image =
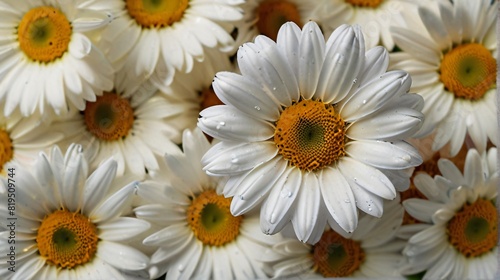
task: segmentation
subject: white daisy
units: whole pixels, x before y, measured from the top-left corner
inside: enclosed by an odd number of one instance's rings
[[[149,260],[145,255],[133,248],[123,244],[149,227],[149,223],[139,219],[123,216],[123,211],[130,204],[137,182],[132,182],[116,192],[109,192],[113,188],[117,165],[115,161],[109,160],[88,176],[88,167],[79,145],[71,145],[64,157],[58,147],[52,148],[50,159],[42,152],[33,169],[29,170],[22,166],[13,165],[8,167],[15,170],[6,178],[0,178],[1,205],[7,205],[8,196],[15,199],[15,210],[11,214],[6,207],[1,207],[0,214],[3,221],[13,221],[15,229],[15,243],[9,242],[13,239],[11,229],[2,224],[4,231],[0,232],[0,245],[3,253],[7,247],[15,253],[15,264],[9,263],[12,259],[5,252],[0,257],[0,279],[123,279],[122,271],[136,271],[146,268]],[[15,274],[7,268],[14,264]]]
[[[258,213],[235,217],[229,211],[231,199],[217,194],[216,190],[222,188],[220,178],[207,176],[201,169],[200,159],[211,145],[199,129],[192,131],[185,130],[183,137],[183,155],[165,155],[165,169],[152,174],[152,179],[139,184],[138,195],[149,202],[134,209],[136,216],[148,220],[155,226],[160,226],[161,230],[144,239],[144,244],[159,247],[151,258],[150,278],[154,279],[166,273],[166,279],[261,279],[266,277],[259,259],[265,254],[272,254],[270,247],[278,240],[280,236],[266,236],[260,231]]]
[[[0,175],[5,177],[6,173],[5,166],[10,163],[16,163],[24,165],[29,165],[33,164],[39,152],[44,150],[48,150],[51,145],[62,139],[64,135],[50,129],[50,125],[42,120],[39,114],[35,114],[27,118],[22,117],[18,109],[7,118],[0,114]]]
[[[189,115],[183,110],[191,105],[185,100],[172,98],[168,100],[155,89],[151,88],[155,93],[152,97],[140,102],[126,98],[115,92],[105,93],[94,102],[88,102],[84,111],[77,112],[53,125],[53,130],[65,132],[66,138],[59,144],[66,147],[70,143],[78,143],[83,145],[92,169],[96,168],[102,161],[112,156],[118,163],[118,176],[127,173],[133,173],[139,175],[144,175],[149,171],[158,169],[158,157],[168,153],[178,152],[178,148],[175,143],[180,143],[182,129],[177,128],[176,125],[193,123],[185,120]]]
[[[37,109],[42,113],[46,112],[46,107],[51,107],[57,114],[66,113],[69,103],[83,111],[86,101],[94,101],[97,95],[101,95],[104,90],[112,90],[113,69],[101,53],[83,33],[106,25],[111,19],[111,15],[95,10],[97,4],[82,0],[64,1],[39,0],[29,1],[4,0],[0,5],[0,33],[2,37],[0,41],[0,100],[5,102],[3,113],[8,117],[18,106],[24,116],[32,114]]]
[[[357,207],[371,215],[381,217],[383,199],[395,199],[397,189],[408,188],[394,183],[387,177],[396,178],[400,170],[420,164],[421,159],[416,150],[403,140],[417,131],[424,116],[418,111],[423,107],[421,96],[407,93],[412,79],[403,71],[386,72],[389,56],[384,48],[378,47],[366,52],[360,28],[345,25],[337,29],[326,43],[316,23],[308,22],[302,31],[293,23],[287,23],[279,31],[277,44],[265,36],[258,36],[254,43],[245,44],[239,50],[237,56],[242,75],[224,72],[218,73],[213,83],[216,94],[226,105],[214,106],[202,111],[198,124],[205,133],[222,141],[210,149],[202,160],[205,171],[214,176],[231,176],[223,191],[225,196],[234,196],[231,207],[233,215],[242,215],[264,200],[261,210],[261,228],[267,234],[275,234],[291,221],[300,240],[314,243],[320,238],[328,217],[346,231],[352,232],[357,226]]]
[[[448,1],[437,1],[428,7],[420,7],[418,11],[421,19],[421,24],[412,24],[405,27],[400,26],[391,28],[395,42],[404,51],[392,55],[393,68],[406,70],[412,75],[413,81],[411,90],[423,96],[425,105],[422,111],[427,118],[416,137],[424,136],[434,130],[435,134],[433,150],[440,150],[445,144],[450,143],[450,155],[454,155],[459,151],[467,137],[471,138],[473,143],[479,152],[485,151],[489,139],[496,147],[498,140],[498,126],[496,114],[496,92],[497,48],[495,24],[497,10],[497,1],[481,0],[476,1],[458,0],[452,3]]]
[[[330,34],[334,29],[343,24],[359,24],[365,36],[365,42],[367,49],[371,48],[377,45],[382,45],[389,50],[394,49],[394,42],[389,29],[391,23],[398,23],[402,20],[404,11],[412,8],[413,1],[403,0],[319,0],[317,6],[317,16],[322,23],[323,30],[325,34]],[[407,13],[405,16],[412,15]]]
[[[192,69],[194,61],[203,61],[205,48],[215,48],[224,52],[230,51],[234,45],[234,41],[230,34],[234,26],[234,22],[242,18],[242,14],[238,6],[244,0],[176,0],[147,1],[133,0],[109,0],[104,2],[102,7],[112,10],[117,17],[104,31],[100,43],[117,72],[118,91],[127,93],[136,91],[140,84],[150,78],[158,85],[168,86],[172,81],[176,71],[189,73]]]
[[[366,214],[359,221],[359,225],[352,235],[345,233],[340,234],[330,229],[324,232],[319,242],[312,246],[293,239],[288,239],[273,246],[273,250],[282,257],[278,261],[274,255],[269,260],[269,269],[273,274],[274,278],[288,278],[296,275],[300,279],[344,277],[354,277],[366,279],[386,277],[392,279],[397,277],[404,279],[400,274],[397,266],[401,257],[400,251],[404,248],[405,242],[396,240],[395,236],[401,224],[404,210],[397,198],[384,204],[384,214],[380,219]]]
[[[497,148],[492,148],[481,157],[475,149],[469,150],[466,158],[465,169],[463,175],[451,161],[442,159],[438,162],[440,171],[444,175],[432,177],[426,174],[420,174],[415,177],[415,185],[427,198],[427,200],[414,198],[404,201],[403,205],[410,215],[427,225],[422,230],[410,238],[403,252],[406,261],[402,267],[403,274],[413,274],[425,271],[424,279],[493,279],[497,270],[498,214],[495,205],[499,175],[497,164]]]
[[[316,20],[315,13],[317,9],[317,5],[307,0],[248,0],[241,6],[244,11],[244,16],[242,20],[237,23],[236,47],[248,42],[253,41],[257,35],[264,35],[276,41],[279,28],[286,22],[291,21],[302,27],[308,20]]]

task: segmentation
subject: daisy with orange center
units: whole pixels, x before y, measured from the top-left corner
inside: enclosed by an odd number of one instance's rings
[[[191,105],[186,99],[167,99],[152,86],[145,95],[150,97],[146,98],[138,94],[135,98],[126,98],[122,95],[115,92],[107,92],[97,98],[95,102],[88,102],[84,110],[73,114],[54,123],[53,129],[64,133],[65,137],[59,144],[63,146],[73,142],[80,143],[84,146],[91,167],[95,168],[104,160],[110,157],[114,157],[118,164],[118,175],[128,173],[142,176],[151,171],[158,170],[158,157],[168,153],[174,153],[178,151],[175,143],[180,143],[180,131],[193,122],[184,111]]]
[[[347,278],[380,279],[384,278],[402,277],[398,270],[398,263],[401,257],[400,252],[405,243],[396,239],[396,234],[401,224],[404,210],[397,198],[384,204],[384,214],[381,218],[365,215],[360,218],[358,229],[351,234],[341,231],[337,232],[331,229],[324,231],[318,243],[313,245],[303,244],[296,240],[287,239],[274,245],[273,250],[279,256],[272,255],[268,258],[264,258],[268,268],[274,278],[282,278],[297,277],[302,279],[332,278],[336,277]]]
[[[107,60],[86,35],[86,31],[94,30],[106,25],[112,20],[112,16],[106,11],[100,11],[97,4],[86,4],[84,8],[75,1],[59,1],[49,4],[45,1],[24,1],[6,0],[0,15],[0,33],[4,34],[0,46],[0,100],[3,104],[3,114],[9,117],[18,107],[23,116],[32,115],[36,110],[43,114],[50,114],[54,112],[58,115],[67,113],[69,107],[75,107],[83,111],[86,101],[92,101],[105,90],[112,90],[112,68]]]
[[[242,13],[238,6],[243,1],[236,1],[224,0],[220,1],[212,0],[208,1],[200,0],[110,0],[103,3],[102,8],[110,10],[118,17],[103,32],[99,45],[104,51],[117,72],[116,80],[118,85],[117,90],[127,95],[137,91],[143,82],[149,81],[154,83],[156,87],[168,87],[172,82],[177,72],[190,73],[196,61],[200,62],[205,59],[207,49],[215,49],[220,52],[226,53],[234,49],[234,41],[230,34],[236,22],[242,18]]]
[[[309,21],[301,31],[296,24],[289,22],[282,26],[278,34],[277,43],[264,36],[257,36],[254,43],[245,44],[238,50],[237,59],[242,75],[220,71],[214,79],[213,87],[218,97],[226,104],[210,107],[201,112],[198,125],[205,133],[222,141],[210,149],[202,159],[204,170],[213,176],[231,176],[223,190],[224,196],[233,197],[231,208],[232,215],[241,215],[260,205],[261,227],[266,234],[277,233],[290,222],[299,240],[313,244],[318,241],[327,221],[333,229],[339,227],[348,232],[354,231],[357,225],[358,209],[370,215],[381,217],[383,199],[395,199],[397,190],[405,190],[409,185],[399,184],[400,171],[421,164],[421,159],[416,150],[404,140],[418,130],[423,116],[419,111],[423,105],[420,96],[406,93],[412,80],[404,71],[386,72],[388,53],[381,47],[365,52],[363,37],[358,27],[343,26],[337,29],[326,42],[317,24]]]
[[[408,70],[414,80],[411,90],[421,95],[426,102],[423,111],[427,118],[416,137],[422,137],[430,133],[435,133],[433,150],[439,150],[449,143],[451,156],[455,156],[468,138],[479,152],[485,152],[488,142],[498,145],[498,127],[496,111],[497,97],[496,90],[497,60],[497,44],[495,28],[497,1],[480,0],[476,1],[459,0],[454,2],[444,1],[436,1],[418,9],[418,21],[399,25],[391,28],[396,43],[402,52],[392,54],[392,68]],[[415,38],[419,43],[415,44]]]
[[[402,273],[407,274],[413,274],[425,271],[424,278],[433,279],[493,279],[497,270],[498,214],[495,205],[499,175],[497,167],[497,148],[492,148],[481,156],[474,148],[468,151],[463,174],[451,161],[442,158],[438,163],[442,176],[437,176],[433,178],[426,174],[419,174],[415,179],[415,185],[427,198],[426,200],[415,198],[407,199],[403,204],[408,213],[425,225],[420,231],[410,237],[403,253],[405,260],[402,266]]]
[[[260,261],[266,255],[272,255],[271,245],[280,240],[280,236],[266,236],[260,230],[257,213],[234,217],[230,212],[231,198],[224,197],[220,192],[223,186],[220,178],[207,176],[201,169],[200,160],[203,155],[211,146],[202,132],[197,127],[194,131],[185,130],[183,137],[183,154],[173,155],[169,154],[165,155],[163,168],[139,185],[138,194],[145,202],[134,210],[135,216],[150,221],[158,230],[146,238],[143,243],[148,246],[155,246],[156,250],[151,257],[151,266],[148,271],[152,280],[166,273],[165,279],[262,279],[267,278]]]
[[[83,154],[81,146],[72,144],[63,155],[57,146],[53,147],[49,156],[41,152],[32,169],[26,166],[8,165],[16,170],[14,177],[8,179],[0,178],[0,192],[4,193],[13,184],[11,179],[15,179],[16,208],[15,233],[16,241],[12,243],[9,233],[12,230],[1,225],[0,246],[14,248],[16,258],[15,273],[10,272],[9,256],[4,254],[0,258],[0,276],[4,279],[108,279],[125,278],[128,273],[145,269],[149,261],[148,257],[125,243],[135,240],[136,236],[149,228],[149,222],[126,216],[126,211],[130,206],[137,182],[127,182],[125,186],[121,184],[122,180],[115,179],[117,164],[110,158],[90,174],[88,165]],[[0,211],[0,217],[6,220],[12,216],[6,211]],[[1,205],[7,205],[7,195],[0,197]]]

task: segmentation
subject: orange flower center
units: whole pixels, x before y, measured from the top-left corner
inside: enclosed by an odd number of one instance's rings
[[[362,7],[366,7],[375,8],[379,6],[382,2],[382,0],[345,0],[345,2],[354,6]]]
[[[277,37],[278,32],[281,26],[285,23],[291,21],[295,23],[300,26],[302,26],[301,19],[299,12],[295,4],[288,1],[282,0],[283,1],[275,0],[266,0],[261,2],[257,8],[256,12],[258,19],[256,25],[260,33],[270,38],[275,41]]]
[[[141,26],[144,28],[160,28],[169,26],[181,20],[185,11],[188,7],[188,0],[126,0],[126,7],[130,16]]]

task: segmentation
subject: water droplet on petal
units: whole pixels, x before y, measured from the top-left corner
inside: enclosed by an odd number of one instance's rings
[[[258,106],[254,106],[254,108],[258,111],[260,111],[262,109]]]
[[[179,272],[183,272],[184,271],[184,267],[181,263],[177,268]]]
[[[362,102],[362,104],[366,104],[367,102],[367,100],[365,98]]]
[[[349,199],[345,199],[344,202],[346,203],[350,203],[350,200]]]

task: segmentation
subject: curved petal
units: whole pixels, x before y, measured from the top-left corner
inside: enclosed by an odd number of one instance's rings
[[[201,116],[198,120],[198,125],[204,132],[213,137],[221,140],[232,141],[253,142],[264,141],[273,137],[275,129],[273,125],[269,122],[257,119],[241,113],[238,109],[227,105],[217,105],[206,108],[200,114]]]
[[[223,175],[227,175],[245,171],[270,160],[275,157],[278,151],[274,143],[269,141],[265,142],[233,144],[221,142],[213,146],[204,156],[201,161],[204,166],[203,170],[207,171],[211,174]]]
[[[131,238],[136,236],[141,233],[147,230],[150,226],[149,222],[140,219],[129,217],[120,217],[118,218],[106,223],[98,225],[98,229],[100,230],[99,238],[103,240],[112,241],[127,241]]]
[[[315,173],[309,172],[304,172],[297,199],[294,208],[295,208],[293,213],[291,219],[295,233],[301,242],[307,242],[310,238],[314,230],[319,219],[318,215],[320,211],[321,201],[321,193],[318,179]],[[325,221],[324,226],[326,225],[326,219]]]
[[[327,167],[321,173],[319,180],[322,196],[326,207],[333,218],[344,231],[348,232],[352,232],[357,228],[358,218],[354,195],[347,181],[338,169]]]
[[[280,106],[274,102],[272,98],[253,81],[243,76],[229,72],[218,72],[212,84],[215,91],[220,100],[226,104],[229,104],[237,108],[243,112],[252,116],[255,118],[260,118],[269,121],[277,121],[280,115]]]
[[[295,207],[294,203],[299,191],[299,189],[302,183],[302,172],[296,168],[289,168],[278,180],[265,201],[261,208],[260,215],[260,222],[262,231],[266,234],[273,234],[280,231],[290,220]]]
[[[351,141],[346,144],[346,153],[350,156],[359,161],[378,168],[391,169],[403,169],[417,166],[422,163],[422,159],[418,152],[414,147],[407,143],[402,141],[392,142],[364,140],[362,141]]]
[[[134,271],[144,269],[146,268],[149,262],[149,258],[137,249],[118,243],[101,240],[98,245],[96,256],[103,260],[109,264],[119,269],[124,270]]]
[[[443,204],[427,200],[422,199],[410,198],[403,201],[403,205],[408,213],[412,216],[420,221],[427,223],[432,223],[432,217],[436,211],[443,207]]]
[[[299,45],[298,52],[299,50],[298,65],[298,81],[300,92],[304,99],[310,99],[315,94],[317,87],[321,69],[324,61],[324,55],[325,41],[322,33],[317,24],[313,21],[309,21],[303,27],[299,41]]]
[[[123,212],[126,207],[129,207],[133,197],[133,193],[134,193],[138,183],[136,182],[132,182],[115,193],[108,198],[98,206],[92,210],[89,216],[93,223],[97,223],[104,222],[119,215]]]
[[[82,212],[87,215],[100,203],[103,198],[107,193],[112,182],[116,175],[117,165],[116,161],[110,158],[100,165],[90,176],[85,182],[85,186],[83,192],[83,199]]]

